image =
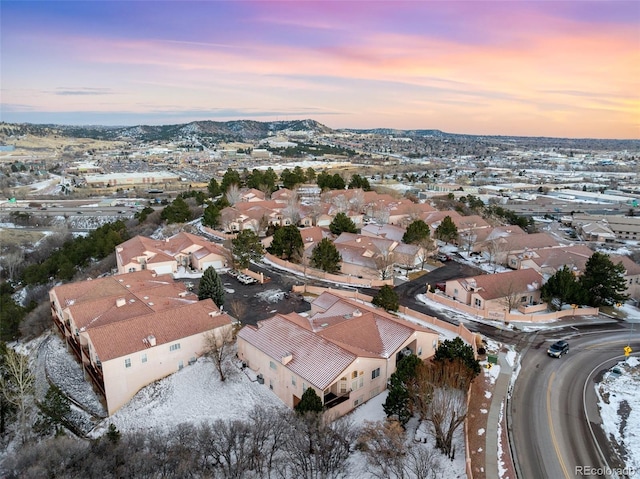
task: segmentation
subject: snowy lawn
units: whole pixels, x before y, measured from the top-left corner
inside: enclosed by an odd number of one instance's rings
[[[595,387],[604,430],[608,437],[617,443],[626,453],[624,459],[627,468],[636,471],[640,470],[640,431],[640,397],[638,393],[640,389],[640,360],[636,357],[631,357],[615,366],[621,372],[619,376],[610,373],[605,376],[602,382],[598,383]]]

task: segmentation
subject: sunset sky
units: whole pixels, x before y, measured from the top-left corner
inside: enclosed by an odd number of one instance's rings
[[[640,138],[640,1],[552,1],[318,1],[45,1],[37,2],[1,0],[0,7],[1,121],[13,122],[123,125],[180,123],[195,120],[287,120],[312,118],[332,128],[362,128],[437,129],[454,133],[568,137]]]

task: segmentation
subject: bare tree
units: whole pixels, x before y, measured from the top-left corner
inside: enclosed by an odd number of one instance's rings
[[[235,355],[235,327],[226,327],[217,328],[208,333],[205,337],[206,346],[205,347],[205,355],[213,361],[215,367],[218,372],[221,381],[224,381],[231,371],[230,359]]]
[[[365,198],[363,189],[358,188],[353,191],[353,195],[349,202],[351,210],[361,214],[365,203]]]
[[[454,459],[455,451],[452,446],[453,435],[455,431],[463,422],[466,416],[467,412],[466,392],[462,390],[448,386],[444,386],[433,389],[427,420],[431,423],[436,441],[436,447],[442,451],[447,457]]]
[[[407,447],[405,431],[398,421],[389,420],[382,422],[369,422],[365,424],[358,440],[358,447],[363,453],[367,461],[367,469],[374,477],[382,479],[392,478],[403,479],[407,476],[405,457],[407,453]]]
[[[287,204],[283,210],[284,216],[290,219],[292,225],[296,225],[300,222],[301,216],[301,207],[297,191],[293,191],[289,198],[287,200]]]
[[[241,194],[240,189],[238,185],[234,183],[233,183],[231,184],[230,184],[225,195],[227,200],[229,204],[233,206],[241,200]]]
[[[516,308],[520,305],[521,301],[522,292],[517,290],[517,289],[513,282],[503,282],[501,287],[498,293],[501,297],[500,302],[508,312]]]
[[[341,213],[346,213],[349,209],[349,202],[345,195],[344,194],[341,194],[334,196],[331,201],[331,202],[336,208],[338,213],[343,212]]]
[[[4,274],[2,275],[5,279],[16,280],[23,266],[24,260],[24,255],[22,251],[17,249],[3,254],[0,258],[0,264],[2,268]]]
[[[284,438],[285,448],[286,466],[288,470],[288,477],[293,477],[309,479],[328,479],[344,477],[346,473],[351,444],[355,439],[357,432],[350,420],[343,417],[333,422],[324,419],[321,414],[309,413],[305,415],[291,415],[290,420],[293,431]]]
[[[423,269],[426,262],[432,255],[435,250],[436,250],[437,246],[435,242],[431,236],[422,239],[416,244],[421,247],[418,253],[418,258],[421,263],[421,269]]]
[[[505,244],[504,239],[500,238],[496,238],[491,240],[487,243],[486,250],[489,256],[489,260],[493,265],[493,272],[495,273],[496,270],[502,255],[506,248]]]
[[[240,300],[241,299],[234,298],[229,302],[228,307],[231,312],[233,316],[239,320],[245,315],[247,308],[247,303]]]
[[[29,411],[30,407],[33,403],[33,398],[35,377],[29,366],[29,357],[21,354],[10,348],[7,348],[3,363],[0,366],[0,393],[2,393],[6,401],[16,407],[18,412],[19,427],[22,442],[24,443],[27,438],[27,424],[30,412]]]

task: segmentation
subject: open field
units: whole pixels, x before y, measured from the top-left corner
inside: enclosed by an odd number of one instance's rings
[[[46,235],[43,232],[27,230],[28,229],[4,228],[0,228],[0,244],[5,246],[14,245],[19,245],[34,244],[40,240]]]

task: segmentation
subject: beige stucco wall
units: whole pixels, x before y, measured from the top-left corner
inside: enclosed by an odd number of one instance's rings
[[[108,414],[111,415],[127,403],[142,388],[179,370],[181,366],[188,367],[190,361],[202,355],[205,348],[205,337],[207,333],[202,333],[174,341],[147,348],[126,356],[103,362],[102,366]],[[89,348],[92,362],[96,362],[95,349],[89,343]],[[179,344],[180,348],[174,351],[170,350],[171,345]],[[131,359],[131,366],[126,368],[125,359]],[[143,362],[143,355],[146,355],[146,362]],[[86,340],[90,343],[90,338],[86,336]],[[230,324],[223,328],[231,328]]]
[[[387,359],[377,358],[359,357],[337,376],[327,390],[339,395],[341,378],[346,378],[347,390],[351,390],[349,399],[328,410],[326,414],[336,417],[341,416],[385,390],[388,378],[396,369],[396,355],[395,353]],[[262,375],[264,379],[264,386],[270,388],[290,408],[294,408],[294,395],[300,398],[306,387],[314,387],[319,397],[324,398],[324,392],[287,368],[281,359],[272,358],[242,339],[238,337],[238,357],[248,365],[255,372]],[[401,350],[408,346],[416,353],[420,352],[419,357],[424,360],[434,355],[438,340],[438,333],[415,332],[400,346],[396,352]],[[380,375],[372,380],[372,372],[380,367]],[[357,373],[357,378],[353,378],[353,373]]]

